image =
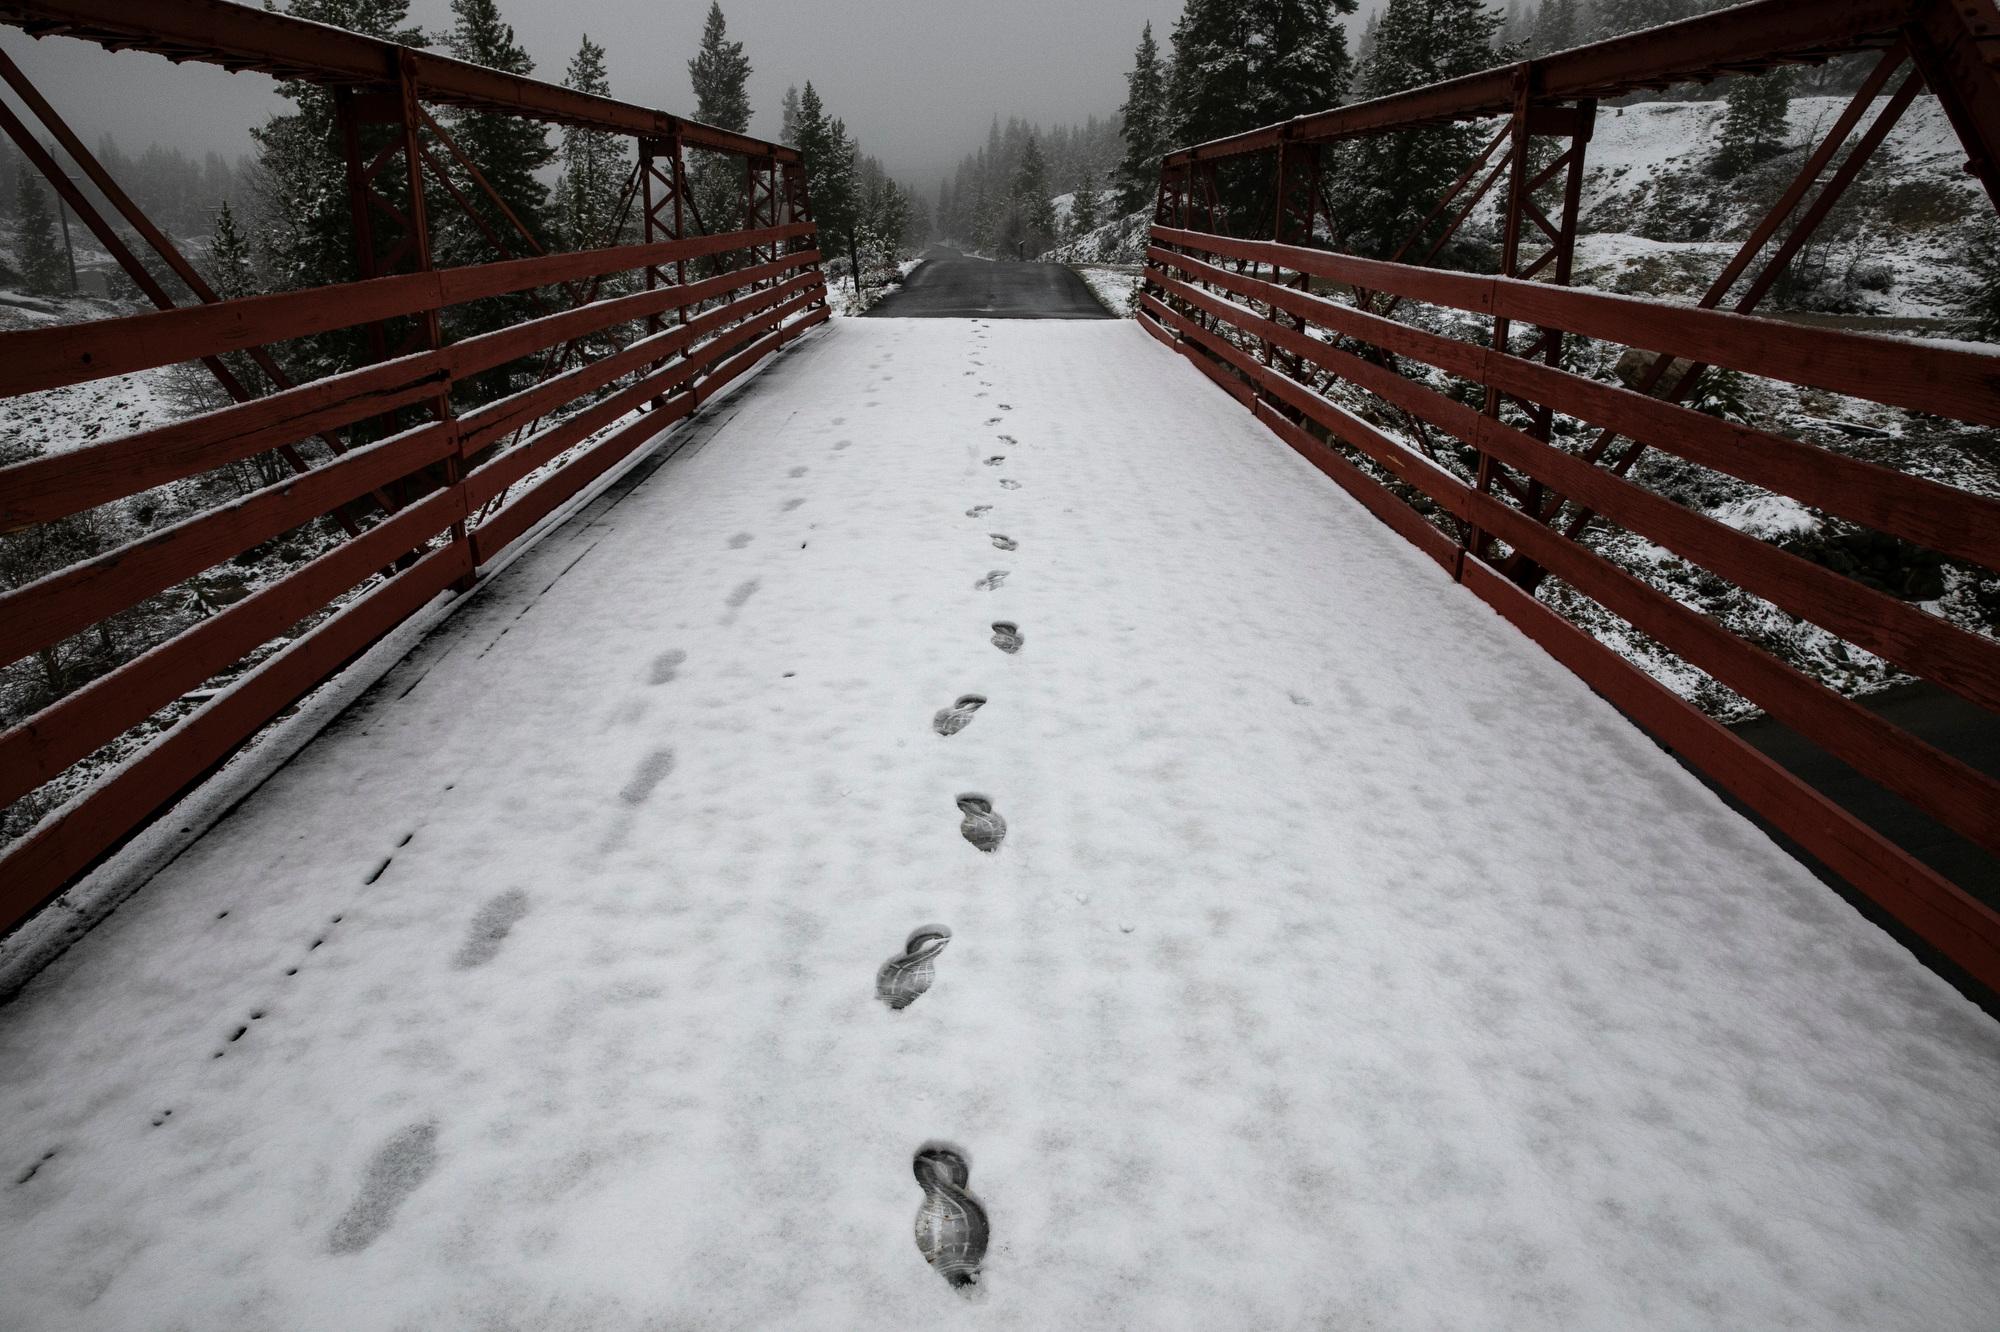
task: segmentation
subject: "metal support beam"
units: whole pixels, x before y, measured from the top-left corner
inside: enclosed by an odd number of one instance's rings
[[[0,76],[111,206],[203,304],[217,304],[223,299],[108,172],[18,66],[0,51]],[[28,127],[4,102],[0,102],[0,126],[49,182],[67,207],[76,213],[147,299],[160,309],[177,309],[177,303]],[[241,403],[261,396],[218,357],[203,358],[202,365],[233,400]],[[244,353],[277,391],[294,386],[265,347],[252,347]],[[296,474],[309,470],[310,465],[289,442],[274,450]],[[318,436],[336,456],[346,451],[344,443],[330,430]],[[344,508],[334,516],[351,537],[360,530]]]
[[[407,75],[423,102],[492,112],[621,135],[679,139],[702,150],[800,160],[797,150],[652,109],[481,66],[230,0],[0,0],[0,21],[39,36],[57,34],[100,43],[110,49],[151,51],[176,62],[202,62],[234,71],[250,70],[324,87],[389,87]]]
[[[422,136],[427,116],[418,102],[413,65],[407,58],[399,61],[395,83],[387,86],[337,89],[334,100],[348,183],[353,255],[357,276],[365,279],[405,272],[433,272],[435,265],[424,175],[428,152]],[[440,313],[433,307],[416,317],[400,342],[392,346],[390,326],[381,320],[368,324],[369,359],[378,361],[420,350],[436,350],[444,346]],[[442,388],[425,402],[432,419],[450,425],[456,420],[448,389]],[[467,469],[460,444],[443,461],[439,481],[454,487]],[[401,502],[414,502],[426,488],[412,479],[402,483]],[[465,522],[460,517],[450,527],[452,541],[465,540]],[[463,590],[472,586],[469,573],[454,584]],[[407,553],[398,567],[412,563],[422,552]],[[400,194],[391,194],[388,181],[400,185]],[[378,231],[377,216],[389,225]]]
[[[1915,5],[1933,5],[1939,13],[1958,4],[1980,15],[1976,27],[1938,17],[1934,21],[1944,48],[1969,68],[1976,60],[1976,44],[1993,24],[1991,0],[1801,0],[1755,0],[1685,20],[1537,58],[1537,97],[1551,103],[1608,98],[1627,92],[1797,64],[1817,64],[1852,51],[1885,49],[1898,41]],[[1501,67],[1334,109],[1170,152],[1164,163],[1175,170],[1194,161],[1213,161],[1271,150],[1280,140],[1331,142],[1396,130],[1509,115],[1513,109],[1518,66]]]
[[[1275,155],[1272,238],[1280,244],[1311,246],[1321,218],[1327,215],[1321,188],[1321,159],[1318,145],[1284,142]],[[1273,343],[1264,343],[1265,362],[1295,377],[1303,371],[1298,359],[1279,350]],[[1287,281],[1274,262],[1269,280],[1309,290],[1310,276],[1300,271]],[[1269,304],[1266,314],[1272,319],[1303,331],[1306,322]]]
[[[1568,106],[1551,106],[1537,100],[1540,65],[1530,60],[1517,66],[1515,110],[1509,121],[1505,159],[1508,187],[1502,214],[1502,243],[1499,274],[1511,278],[1531,278],[1550,268],[1555,285],[1568,285],[1571,278],[1586,149],[1594,124],[1596,102],[1588,98]],[[1497,487],[1530,504],[1536,482],[1516,483],[1483,448],[1477,452],[1475,490],[1488,495]],[[1565,335],[1561,329],[1540,326],[1530,344],[1520,352],[1553,367],[1560,364]],[[1553,411],[1544,403],[1520,402],[1528,417],[1523,429],[1537,440],[1547,442],[1553,429]],[[1490,536],[1475,524],[1465,524],[1461,536],[1462,545],[1473,558],[1488,558]],[[1565,140],[1567,146],[1539,171],[1534,164],[1534,143],[1547,137]],[[1490,345],[1501,353],[1511,351],[1511,321],[1502,314],[1493,319]],[[1489,420],[1500,421],[1507,396],[1490,384],[1486,387],[1482,411]],[[1535,194],[1560,178],[1564,186],[1553,217],[1536,201]],[[1523,250],[1527,224],[1541,232],[1547,246],[1531,260]]]
[[[678,137],[666,140],[640,139],[639,160],[643,240],[648,243],[679,239],[685,235],[685,209],[687,182],[682,141]],[[645,269],[645,286],[648,291],[667,284],[664,272],[655,265]],[[663,315],[648,316],[647,327],[649,336],[665,330]],[[676,285],[686,285],[686,261],[676,263]],[[664,409],[665,397],[655,397],[650,404],[653,410]],[[686,307],[679,309],[680,322],[686,323],[690,315]]]
[[[1759,265],[1731,307],[1741,314],[1754,311],[1868,163],[1922,89],[1922,77],[1913,71],[1906,77],[1769,257],[1762,257],[1766,247],[1818,181],[1892,76],[1905,64],[1907,54],[1901,46],[1888,49],[1777,202],[1760,221],[1698,303],[1701,308],[1719,308],[1753,263]],[[1704,364],[1685,364],[1671,384],[1665,381],[1676,362],[1660,356],[1635,386],[1637,390],[1676,403],[1691,394],[1709,367]],[[1503,573],[1531,592],[1545,575],[1541,567],[1517,552],[1502,564]],[[1529,511],[1539,520],[1553,526],[1561,516],[1567,497],[1555,492],[1536,493]],[[1593,463],[1601,459],[1622,436],[1608,427],[1600,432],[1581,457]],[[1568,539],[1575,540],[1596,517],[1593,511],[1580,504],[1563,529]],[[1635,440],[1611,463],[1611,472],[1624,476],[1645,450]]]
[[[1919,0],[1905,33],[1911,56],[1928,86],[1937,95],[1967,154],[1965,169],[1980,180],[1991,202],[2000,209],[2000,17],[1990,0]]]

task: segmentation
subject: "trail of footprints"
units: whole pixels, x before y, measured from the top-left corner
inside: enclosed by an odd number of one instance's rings
[[[976,1285],[990,1238],[990,1219],[971,1189],[969,1156],[956,1145],[928,1141],[914,1154],[912,1170],[923,1196],[915,1221],[915,1239],[922,1257],[957,1290]],[[907,938],[901,952],[883,964],[876,975],[876,997],[892,1011],[903,1011],[928,991],[935,979],[935,962],[953,936],[947,925],[918,926]],[[1007,823],[987,795],[966,792],[956,798],[962,838],[984,855],[997,854],[1007,834]],[[931,726],[940,737],[950,738],[967,728],[988,699],[968,693],[934,715]],[[1018,625],[1010,621],[993,622],[991,644],[1008,655],[1019,653],[1024,641]],[[1003,585],[1008,571],[994,570],[974,583],[975,590],[991,592]],[[986,534],[994,549],[1016,551],[1020,543],[1002,532]],[[966,510],[966,516],[977,520],[991,512],[994,506],[980,503]],[[985,457],[986,466],[1000,466],[1006,455]],[[1000,484],[1011,491],[1020,487],[1012,478],[1002,478]],[[1019,441],[1005,434],[999,438],[1011,446]]]
[[[342,1255],[366,1249],[389,1230],[405,1201],[428,1179],[437,1167],[439,1123],[430,1118],[405,1126],[374,1151],[348,1209],[336,1220],[326,1243],[331,1254]],[[448,963],[454,970],[467,971],[485,966],[497,957],[515,927],[530,913],[531,895],[518,888],[498,892],[473,913],[459,947]],[[627,806],[642,806],[674,769],[674,750],[662,747],[645,753],[617,796]],[[688,657],[684,650],[674,649],[659,653],[648,666],[644,680],[649,687],[672,684]],[[728,600],[732,608],[740,607],[757,588],[755,580],[738,587]],[[392,853],[367,878],[368,885],[378,881],[394,859]],[[229,1038],[232,1043],[246,1033],[242,1026]],[[317,950],[326,940],[315,938],[308,951]],[[413,839],[413,832],[396,844],[399,850]],[[261,1011],[252,1014],[253,1020],[265,1016]],[[297,975],[296,965],[284,974]],[[748,545],[748,538],[731,546]]]
[[[916,1244],[925,1261],[957,1290],[976,1286],[990,1237],[988,1214],[969,1188],[970,1164],[966,1151],[950,1143],[926,1142],[913,1154],[912,1171],[923,1197],[913,1226]],[[339,1256],[367,1249],[389,1230],[403,1204],[436,1171],[439,1123],[428,1118],[406,1126],[376,1147],[354,1196],[327,1236],[328,1251]],[[876,975],[876,997],[891,1011],[902,1011],[928,992],[935,978],[935,961],[954,937],[946,924],[926,924],[911,931],[899,953],[882,964]],[[494,895],[477,908],[450,966],[468,971],[491,962],[532,905],[528,893],[515,888]],[[968,792],[957,797],[961,836],[982,854],[996,854],[1006,836],[1007,824],[986,795]],[[625,805],[642,804],[673,769],[672,750],[647,753],[618,796]],[[935,714],[932,728],[943,738],[962,732],[988,700],[969,693]],[[657,656],[646,671],[649,686],[672,683],[687,656],[675,649]],[[993,646],[1010,655],[1020,652],[1024,639],[1016,623],[998,620],[991,625]],[[363,877],[363,887],[377,884],[416,834],[411,830]],[[237,1024],[223,1043],[226,1048],[242,1040],[267,1014],[260,1006]],[[60,1147],[51,1147],[15,1177],[15,1185],[25,1185],[59,1155]],[[331,928],[318,930],[302,957],[282,973],[289,979],[329,940]],[[974,585],[981,591],[997,590],[1008,574],[996,569]],[[757,588],[754,582],[739,587],[728,600],[732,610],[740,607]],[[1013,552],[1019,544],[1002,533],[987,534],[994,548]],[[175,1112],[165,1107],[150,1119],[154,1127],[164,1126]],[[992,505],[975,505],[966,514],[976,519],[991,511]],[[732,549],[749,544],[744,534],[730,541]],[[331,916],[328,927],[342,923],[343,913]],[[214,1050],[213,1059],[225,1058],[227,1048]],[[1001,485],[1016,490],[1018,483],[1003,478]],[[999,465],[1005,456],[993,456],[987,464]]]
[[[437,1122],[428,1120],[407,1126],[378,1147],[371,1158],[354,1197],[329,1234],[328,1251],[344,1255],[367,1247],[388,1230],[404,1201],[430,1176],[437,1162]],[[512,929],[530,910],[529,894],[514,888],[494,895],[478,908],[450,965],[457,970],[475,969],[495,959]],[[346,911],[331,916],[304,947],[303,954],[282,970],[284,979],[295,978],[346,918]],[[258,1007],[233,1026],[210,1059],[223,1059],[267,1017],[267,1007]],[[414,830],[402,834],[391,853],[379,860],[360,880],[364,888],[380,882],[400,851],[414,841]],[[656,685],[670,680],[686,655],[675,650],[654,661],[649,680]],[[62,1153],[60,1146],[49,1148],[14,1178],[14,1186],[26,1185]],[[166,1106],[150,1115],[152,1127],[166,1127],[176,1110]],[[649,756],[636,780],[644,780],[657,765],[657,756]],[[216,922],[228,921],[230,909],[218,911]]]

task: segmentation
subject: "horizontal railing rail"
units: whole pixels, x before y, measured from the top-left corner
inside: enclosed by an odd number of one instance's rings
[[[54,439],[52,448],[9,449],[0,484],[0,933],[6,932],[117,847],[299,697],[441,593],[475,587],[481,569],[662,430],[828,315],[806,173],[797,148],[231,0],[0,0],[0,25],[317,87],[301,112],[323,118],[346,197],[314,199],[312,224],[339,235],[325,268],[356,279],[227,300],[124,188],[21,65],[0,54],[0,130],[154,309],[150,313],[0,333],[0,396],[60,423],[76,388],[124,376],[182,399],[227,404],[114,439]],[[499,191],[445,107],[592,132],[624,160],[624,181],[608,181],[589,233],[551,247],[546,215]],[[726,202],[695,201],[688,152],[737,178]],[[469,243],[492,261],[439,266]]]
[[[1168,160],[1139,303],[1140,324],[1195,365],[1319,469],[1650,731],[1875,902],[1981,986],[2000,987],[2000,915],[1859,818],[1822,796],[1533,593],[1542,575],[1592,603],[1984,851],[2000,856],[2000,781],[1905,730],[1617,562],[1556,518],[1564,503],[1853,646],[1982,708],[2000,712],[2000,641],[1708,516],[1550,437],[1548,422],[1567,418],[1986,571],[2000,571],[2000,499],[1714,416],[1654,393],[1569,370],[1548,348],[1585,340],[1657,354],[1654,364],[1712,366],[1978,426],[2000,426],[2000,351],[1886,338],[1511,277],[1445,271],[1208,230],[1188,222],[1192,191]],[[1508,327],[1531,334],[1520,350]]]
[[[230,685],[0,853],[0,929],[23,919],[324,677],[446,590],[468,581],[542,519],[763,358],[828,317],[810,221],[720,235],[493,263],[0,336],[0,392],[11,396],[391,319],[430,314],[475,300],[723,255],[741,264],[714,276],[619,294],[126,436],[0,468],[0,532],[28,530],[338,429],[393,423],[413,412],[422,419],[274,483],[0,594],[0,666],[30,658],[267,543],[383,491],[415,495],[344,540],[0,732],[0,806],[28,795],[211,681],[268,652]],[[641,334],[463,413],[435,412],[472,375],[634,326]],[[684,320],[648,333],[650,322],[677,310]]]
[[[802,222],[752,231],[536,257],[388,277],[44,329],[0,333],[0,396],[13,396],[442,309],[580,279],[654,267],[816,235],[814,223]],[[489,337],[533,339],[532,320]],[[583,318],[582,310],[547,318]],[[661,309],[690,298],[683,293]]]

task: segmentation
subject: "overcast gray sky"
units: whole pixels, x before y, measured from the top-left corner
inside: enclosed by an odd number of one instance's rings
[[[965,153],[980,145],[991,116],[1017,115],[1044,123],[1070,122],[1116,110],[1141,26],[1150,19],[1164,46],[1181,0],[858,0],[724,0],[732,38],[743,41],[752,64],[753,133],[775,138],[783,90],[810,79],[863,145],[900,178],[927,189]],[[228,75],[209,66],[175,66],[142,53],[111,53],[69,38],[31,39],[5,28],[0,46],[20,62],[91,143],[108,130],[131,152],[153,141],[187,150],[248,151],[247,129],[276,106],[270,79],[251,73]],[[542,77],[557,80],[584,31],[607,47],[614,94],[681,114],[693,110],[685,64],[698,39],[709,0],[501,0]],[[414,0],[413,13],[428,29],[443,29],[449,22],[449,0]]]

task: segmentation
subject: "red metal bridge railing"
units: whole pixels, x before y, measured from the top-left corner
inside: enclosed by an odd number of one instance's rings
[[[0,23],[317,84],[330,89],[345,146],[356,282],[223,301],[114,182],[17,67],[0,56],[0,77],[98,189],[80,190],[20,114],[0,99],[0,129],[9,133],[158,309],[152,313],[0,335],[0,396],[16,397],[179,363],[205,364],[233,405],[126,436],[0,467],[0,536],[33,533],[103,506],[259,456],[282,457],[292,475],[0,593],[0,667],[35,657],[238,557],[326,519],[338,538],[254,590],[0,730],[0,809],[60,779],[109,744],[155,726],[161,732],[0,850],[0,932],[34,912],[302,696],[447,589],[470,589],[480,568],[653,436],[828,315],[802,166],[796,149],[221,0],[0,0]],[[597,248],[553,254],[496,193],[429,108],[440,105],[515,115],[637,139],[618,219]],[[744,211],[733,231],[691,236],[685,229],[689,145],[742,162]],[[361,367],[296,384],[271,348],[345,329],[361,334],[373,353]],[[496,261],[441,269],[433,261],[431,209],[464,209]],[[451,342],[442,333],[449,311],[502,296],[526,300],[534,317]],[[535,382],[489,402],[454,390],[530,357]],[[181,308],[133,247],[148,246],[197,301]],[[182,717],[162,712],[194,696],[206,700]],[[623,235],[635,204],[640,242]],[[479,196],[505,226],[476,211]]]
[[[1986,571],[2000,571],[2000,499],[1692,410],[1682,402],[1711,367],[2000,429],[2000,352],[1777,322],[1752,314],[1921,91],[1937,96],[1991,202],[2000,199],[2000,21],[1988,0],[1761,0],[1685,22],[1179,150],[1165,157],[1141,303],[1141,325],[1183,354],[1318,468],[1676,752],[1861,891],[1981,986],[2000,989],[2000,914],[1795,777],[1534,594],[1549,580],[1596,605],[1988,853],[2000,856],[2000,782],[1926,743],[1600,553],[1582,537],[1607,523],[1984,709],[2000,711],[2000,642],[1713,519],[1631,479],[1642,450],[1662,451]],[[1876,53],[1864,84],[1696,306],[1571,288],[1583,165],[1599,97],[1825,60],[1851,51]],[[1389,261],[1340,253],[1338,144],[1442,123],[1483,121],[1498,129]],[[1423,268],[1491,196],[1499,213],[1497,275]],[[1564,351],[1586,340],[1655,354],[1630,388],[1565,369]],[[1272,187],[1257,210],[1242,204],[1240,180],[1263,162]],[[1587,428],[1576,445],[1551,428],[1560,416]],[[1220,164],[1237,174],[1238,202],[1225,203]],[[1474,316],[1486,336],[1464,337],[1462,315]],[[1418,320],[1417,307],[1455,318]]]

